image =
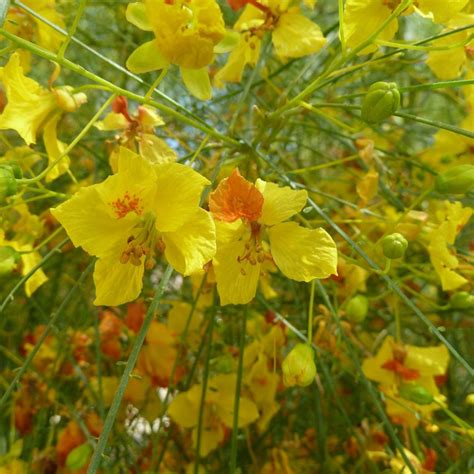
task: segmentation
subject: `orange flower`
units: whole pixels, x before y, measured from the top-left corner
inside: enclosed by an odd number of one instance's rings
[[[59,465],[64,466],[68,455],[73,449],[82,444],[86,441],[86,438],[79,426],[75,421],[70,421],[66,427],[62,430],[58,437],[56,448],[56,452],[57,460]]]
[[[251,183],[242,177],[238,169],[235,169],[229,177],[223,180],[215,191],[211,193],[209,201],[209,208],[215,218],[227,222],[233,222],[240,218],[244,218],[251,222],[258,220],[262,214],[264,198],[261,192]]]

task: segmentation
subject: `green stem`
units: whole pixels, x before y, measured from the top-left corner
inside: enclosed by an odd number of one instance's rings
[[[154,82],[150,87],[144,98],[146,101],[150,99],[155,91],[155,90],[159,85],[162,81],[168,72],[169,66],[165,66],[161,71],[157,78]]]
[[[315,284],[315,280],[312,280],[311,285],[310,294],[310,298],[308,316],[308,333],[307,331],[309,344],[312,344],[313,336],[313,320],[314,306]]]
[[[238,425],[240,401],[240,395],[242,382],[243,368],[243,359],[245,347],[246,324],[248,308],[246,305],[243,310],[240,339],[239,348],[239,355],[235,393],[234,402],[233,425],[231,444],[230,470],[230,474],[234,474],[236,472],[237,464],[237,456],[238,448],[237,444],[238,432]]]
[[[396,116],[421,123],[438,129],[442,129],[450,131],[457,134],[465,136],[469,138],[474,139],[474,132],[469,131],[446,123],[428,119],[421,117],[409,114],[400,112],[393,114]]]
[[[209,375],[209,371],[212,348],[213,326],[214,328],[215,315],[212,311],[211,319],[209,323],[207,338],[208,345],[206,355],[201,393],[199,412],[198,419],[196,441],[195,455],[194,474],[199,474],[200,455],[201,437],[203,420],[205,408],[205,399]]]
[[[67,48],[71,40],[77,29],[78,24],[83,14],[88,0],[80,0],[80,3],[72,24],[63,43],[61,45],[57,55],[59,59],[62,59],[64,56]]]
[[[109,435],[113,426],[132,372],[134,368],[147,333],[166,287],[172,274],[173,270],[169,265],[164,272],[152,302],[149,307],[140,330],[137,335],[118,387],[111,405],[106,417],[103,429],[94,452],[88,469],[86,474],[95,474],[99,468]]]

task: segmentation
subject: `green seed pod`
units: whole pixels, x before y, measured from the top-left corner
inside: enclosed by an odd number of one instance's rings
[[[427,405],[433,402],[435,397],[431,394],[428,390],[422,386],[418,384],[412,383],[407,384],[401,384],[399,388],[399,395],[403,398],[410,401],[420,405]]]
[[[85,443],[79,446],[78,446],[71,451],[69,453],[66,460],[66,467],[72,470],[78,470],[85,466],[89,459],[92,453],[92,447],[87,443]]]
[[[0,201],[9,196],[16,194],[17,190],[17,185],[13,169],[9,166],[0,167]]]
[[[454,167],[437,176],[435,183],[435,187],[436,191],[442,194],[464,194],[474,189],[474,165],[466,164]]]
[[[362,119],[368,123],[378,123],[387,118],[396,112],[400,105],[400,95],[396,83],[378,82],[371,85],[362,103],[361,115]]]
[[[0,249],[0,276],[10,275],[18,263],[20,257],[19,253],[14,249],[3,245]]]
[[[382,240],[382,248],[384,256],[389,259],[398,259],[403,257],[408,246],[408,242],[402,234],[398,233],[394,233],[384,237]]]
[[[310,385],[315,378],[317,371],[314,359],[314,350],[310,345],[302,343],[295,344],[295,346],[284,359],[282,364],[283,378],[284,384],[287,386],[294,386],[296,385],[304,387]]]
[[[449,302],[451,307],[455,309],[466,309],[474,307],[474,295],[471,295],[468,291],[458,292],[453,294],[450,298]]]
[[[367,297],[363,295],[357,295],[350,299],[346,307],[346,316],[349,320],[353,322],[358,323],[362,322],[366,318],[368,311],[369,306],[369,302]]]

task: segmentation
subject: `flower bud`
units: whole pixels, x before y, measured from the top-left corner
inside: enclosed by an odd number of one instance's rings
[[[384,237],[382,240],[382,248],[384,256],[389,259],[395,259],[402,258],[408,246],[408,242],[402,234],[398,233],[394,233]]]
[[[449,302],[451,307],[455,309],[466,309],[474,307],[474,295],[472,295],[466,291],[454,293],[451,297]]]
[[[465,399],[465,402],[467,405],[474,406],[474,393],[471,393],[467,395]]]
[[[346,307],[346,316],[349,320],[353,322],[358,323],[362,322],[366,317],[368,312],[369,302],[367,296],[361,295],[357,295],[350,299]]]
[[[403,398],[410,401],[420,405],[427,405],[433,402],[435,397],[431,394],[428,390],[422,386],[418,384],[411,383],[409,384],[401,384],[399,388],[399,395]]]
[[[17,185],[14,172],[11,166],[0,166],[0,201],[9,196],[16,194],[17,190]]]
[[[2,246],[0,249],[0,276],[9,275],[15,268],[20,257],[19,253],[14,249],[10,247],[6,246]]]
[[[310,385],[315,378],[317,371],[314,359],[314,352],[312,347],[308,344],[298,343],[289,353],[285,358],[282,364],[283,378],[284,384],[287,386],[294,386],[296,385],[304,387]]]
[[[82,444],[76,447],[71,451],[69,453],[66,459],[66,467],[72,470],[78,470],[84,467],[89,460],[92,453],[92,447],[87,443]]]
[[[464,164],[452,168],[443,173],[438,175],[435,182],[435,187],[436,191],[442,194],[465,194],[474,188],[474,165]]]
[[[63,110],[67,112],[73,112],[83,104],[87,102],[87,96],[83,93],[72,94],[72,87],[62,87],[60,88],[55,88],[54,91],[56,98],[57,103],[59,107]]]
[[[400,95],[396,83],[378,82],[371,85],[362,103],[361,115],[363,120],[369,123],[377,123],[391,116],[399,108],[400,102]]]

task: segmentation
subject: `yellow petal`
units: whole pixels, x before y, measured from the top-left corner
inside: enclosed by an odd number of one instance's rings
[[[262,215],[258,222],[268,225],[273,225],[285,221],[302,210],[306,203],[308,196],[306,190],[294,190],[287,186],[281,187],[276,184],[257,179],[256,184],[257,189],[263,194],[264,200]]]
[[[245,245],[245,241],[231,241],[230,243],[222,244],[218,243],[216,256],[214,260],[214,268],[218,291],[220,298],[221,305],[234,304],[245,304],[251,301],[256,293],[257,286],[260,273],[260,262],[253,265],[246,260],[239,261],[238,257],[244,256],[247,252]]]
[[[183,81],[187,89],[192,95],[201,100],[209,100],[212,96],[212,89],[207,68],[208,67],[204,67],[199,69],[186,69],[182,67],[180,70]]]
[[[366,40],[373,32],[377,30],[390,15],[392,10],[380,0],[347,0],[345,4],[344,15],[343,20],[346,43],[349,47],[354,48]],[[392,39],[398,29],[398,23],[395,18],[378,36],[379,39],[388,40]],[[359,54],[366,54],[377,49],[376,44],[363,49]]]
[[[224,67],[216,74],[215,79],[216,85],[221,88],[224,82],[240,82],[245,66],[248,64],[254,68],[260,55],[261,40],[258,36],[247,33],[241,33],[238,44],[231,52]]]
[[[143,286],[144,262],[140,265],[134,265],[131,263],[121,264],[118,255],[112,255],[112,256],[101,258],[96,262],[94,272],[94,281],[96,289],[96,298],[94,302],[95,305],[116,306],[135,300],[139,295]]]
[[[292,9],[282,14],[272,35],[272,41],[278,56],[282,58],[296,58],[312,54],[318,51],[325,45],[326,41],[318,25],[314,23],[297,11]]]
[[[198,208],[193,216],[181,227],[174,232],[164,233],[162,237],[165,244],[165,256],[169,263],[180,273],[186,276],[202,270],[204,265],[213,259],[216,251],[215,234],[215,225],[209,213],[202,209]]]
[[[156,227],[161,232],[171,232],[176,231],[194,217],[199,203],[200,197],[204,187],[210,183],[208,180],[188,166],[176,163],[168,163],[155,165],[156,178],[155,210],[157,217]]]
[[[131,72],[138,73],[143,73],[161,69],[167,66],[168,62],[161,54],[155,40],[152,40],[141,45],[133,51],[127,60],[126,65]]]
[[[196,385],[187,392],[183,392],[177,395],[172,401],[169,407],[168,412],[169,416],[177,423],[184,428],[190,428],[196,426],[198,422],[200,399],[200,394],[201,386]]]
[[[404,363],[407,367],[419,370],[420,374],[424,376],[430,376],[441,375],[446,372],[449,360],[449,353],[447,348],[443,345],[432,347],[419,347],[408,345],[406,347],[407,351],[407,355]]]
[[[25,294],[29,297],[42,285],[48,280],[42,269],[40,268],[29,278],[25,284]],[[37,252],[32,252],[30,253],[25,253],[21,255],[22,267],[22,275],[24,276],[30,272],[35,266],[39,264],[42,258]],[[24,246],[22,250],[25,250]],[[31,248],[27,249],[31,251]]]
[[[61,118],[61,114],[57,114],[52,119],[48,121],[44,127],[43,137],[44,143],[48,156],[48,164],[50,165],[60,157],[62,157],[60,161],[51,169],[47,175],[46,180],[49,183],[69,170],[70,160],[68,156],[62,156],[66,148],[65,144],[58,140],[57,135],[57,123]]]
[[[378,172],[374,169],[371,169],[358,181],[356,186],[357,194],[361,197],[362,201],[362,205],[364,206],[376,195],[378,190],[379,176]]]
[[[128,122],[122,113],[118,113],[112,112],[107,114],[103,121],[97,121],[94,125],[97,129],[103,131],[107,131],[122,130],[128,128]]]
[[[175,162],[177,158],[177,154],[165,141],[154,135],[150,134],[142,134],[138,142],[140,154],[151,163],[159,164],[166,163]]]
[[[57,108],[56,99],[54,94],[44,89],[35,81],[25,76],[20,65],[20,56],[15,52],[10,58],[7,64],[3,69],[2,74],[2,80],[5,90],[8,102],[0,117],[0,129],[15,129],[28,145],[36,143],[36,136],[39,130],[44,124],[49,115]]]
[[[153,29],[148,19],[145,5],[141,2],[132,2],[127,5],[126,14],[126,19],[131,23],[137,27],[145,31],[152,31]]]
[[[102,200],[96,189],[101,185],[93,185],[79,190],[72,198],[50,211],[63,226],[76,247],[81,247],[91,255],[102,256],[108,253],[110,249],[121,245],[126,246],[126,240],[131,233],[136,221],[131,215],[121,219],[111,217],[109,208]]]
[[[386,362],[394,358],[393,354],[394,342],[393,338],[391,336],[387,336],[384,340],[380,348],[374,357],[365,358],[362,364],[362,370],[368,379],[381,383],[388,386],[395,384],[396,380],[396,376],[394,372],[389,370],[383,369],[382,365]]]
[[[297,281],[310,281],[316,278],[326,278],[333,274],[337,274],[337,253],[336,244],[327,232],[321,228],[312,230],[304,228],[293,222],[278,224],[268,230],[270,240],[272,256],[277,266],[282,272],[286,276]]]
[[[467,56],[463,45],[458,47],[452,48],[446,50],[432,51],[428,52],[428,58],[426,62],[428,66],[439,79],[447,80],[457,78],[461,74],[463,66],[467,63]],[[450,35],[435,42],[436,47],[453,45],[457,43],[461,43],[467,39],[468,32],[462,32]]]
[[[418,6],[421,11],[426,14],[432,13],[435,23],[444,23],[455,16],[459,12],[468,4],[469,0],[418,0]]]
[[[214,425],[212,424],[207,427],[205,426],[202,427],[200,443],[200,457],[205,457],[212,451],[217,448],[220,443],[224,440],[224,431],[221,425],[218,424]],[[194,446],[196,446],[197,442],[197,429],[194,429],[192,435]]]
[[[239,428],[245,427],[255,421],[259,417],[259,413],[257,407],[253,401],[245,397],[240,397],[239,401],[238,424]],[[226,426],[230,428],[233,428],[234,408],[234,402],[235,396],[233,395],[230,397],[222,397],[217,406],[217,412],[219,417]]]

